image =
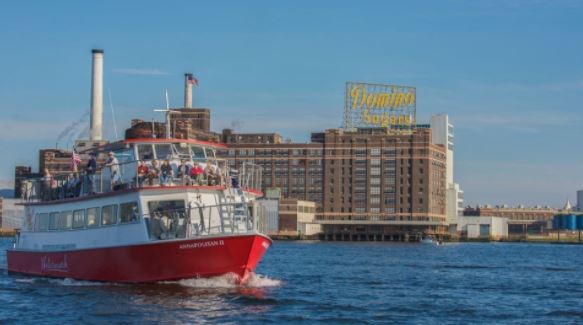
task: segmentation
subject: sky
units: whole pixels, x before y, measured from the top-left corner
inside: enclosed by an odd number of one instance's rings
[[[455,180],[465,192],[465,204],[516,204],[562,206],[567,198],[575,202],[576,190],[583,189],[583,41],[583,1],[492,0],[488,1],[166,1],[50,1],[3,0],[0,13],[0,186],[11,183],[15,165],[30,165],[37,169],[39,148],[70,148],[76,137],[86,137],[89,121],[91,48],[104,48],[104,132],[107,139],[122,137],[132,118],[163,120],[153,109],[165,107],[164,91],[168,88],[171,106],[178,107],[183,104],[183,73],[192,71],[200,82],[194,93],[194,106],[211,108],[211,127],[215,132],[231,126],[239,132],[276,132],[297,142],[308,142],[311,132],[342,126],[345,81],[409,85],[417,88],[417,121],[427,123],[432,114],[447,113],[455,127]]]

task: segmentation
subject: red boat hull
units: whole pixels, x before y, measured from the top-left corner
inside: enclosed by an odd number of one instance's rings
[[[139,245],[53,252],[46,252],[7,250],[8,271],[38,276],[69,278],[83,280],[130,283],[138,283],[164,281],[201,277],[211,277],[234,272],[243,283],[272,243],[270,239],[261,235],[254,234],[248,235],[219,237],[211,238],[155,242]]]

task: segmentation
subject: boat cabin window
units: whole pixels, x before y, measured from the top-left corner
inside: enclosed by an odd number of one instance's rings
[[[207,159],[211,159],[215,160],[216,158],[214,152],[214,150],[210,148],[205,148],[206,155]]]
[[[66,230],[71,229],[72,225],[72,211],[64,211],[59,214],[58,223],[58,229],[61,230]]]
[[[172,149],[170,144],[155,144],[156,156],[158,160],[170,159],[172,156]]]
[[[141,160],[150,160],[154,159],[154,157],[153,148],[151,144],[140,144],[137,146],[138,152],[138,159]]]
[[[49,222],[49,217],[48,213],[41,213],[36,215],[35,231],[46,231],[48,230]]]
[[[195,146],[191,146],[192,156],[193,161],[202,162],[206,161],[206,158],[204,150],[202,147]]]
[[[75,230],[76,229],[84,228],[85,224],[85,210],[75,210],[73,213],[73,219],[72,226]]]
[[[185,212],[185,204],[183,200],[170,200],[166,201],[152,201],[148,202],[150,217],[147,222],[148,226],[149,237],[156,240],[160,239],[179,238],[184,238],[186,233]]]
[[[183,200],[168,200],[166,201],[152,201],[148,202],[148,207],[151,215],[158,213],[162,213],[171,214],[179,211],[183,212],[185,208],[185,204]]]
[[[175,143],[174,145],[174,149],[178,155],[182,158],[190,158],[190,154],[188,146],[188,144],[184,143]]]
[[[129,162],[134,161],[134,153],[132,148],[127,148],[115,152],[115,157],[117,158],[119,163],[122,164]]]
[[[87,210],[87,214],[86,223],[87,227],[98,227],[100,223],[100,208],[96,207],[94,208],[88,208]]]
[[[107,205],[109,206],[104,206],[102,209],[102,217],[101,224],[104,225],[112,225],[117,223],[117,205]]]
[[[51,212],[49,216],[50,221],[49,222],[49,230],[57,230],[58,228],[58,223],[59,213],[57,212]]]
[[[135,202],[130,202],[128,203],[124,203],[120,204],[120,222],[123,223],[128,223],[135,222],[139,220],[139,215],[138,204]]]

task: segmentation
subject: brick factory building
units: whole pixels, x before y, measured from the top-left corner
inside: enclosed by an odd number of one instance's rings
[[[408,236],[416,236],[421,233],[446,234],[445,207],[445,175],[446,159],[444,146],[432,144],[430,128],[421,127],[409,132],[392,132],[383,128],[366,128],[348,132],[338,129],[331,129],[321,133],[313,133],[311,143],[272,143],[272,141],[248,143],[245,136],[231,136],[227,144],[229,148],[218,152],[219,156],[230,160],[232,168],[240,168],[243,163],[254,163],[263,167],[263,189],[274,187],[281,188],[282,197],[315,201],[318,205],[316,218],[323,227],[323,237],[327,239],[354,240],[401,240]],[[254,140],[258,137],[269,138],[276,134],[253,134]]]

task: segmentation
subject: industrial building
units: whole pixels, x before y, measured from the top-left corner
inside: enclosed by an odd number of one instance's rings
[[[443,233],[447,232],[445,214],[445,186],[446,158],[444,146],[432,144],[430,128],[421,127],[406,133],[394,133],[382,128],[363,128],[351,132],[340,129],[331,129],[321,133],[313,133],[311,143],[281,143],[249,141],[247,137],[231,133],[227,149],[217,152],[220,157],[228,159],[235,169],[245,162],[258,164],[263,167],[263,188],[279,187],[283,197],[304,200],[308,199],[317,202],[316,218],[322,226],[324,238],[330,239],[395,238],[406,233]],[[251,139],[274,139],[276,134],[256,135]]]
[[[460,238],[465,239],[501,240],[508,237],[508,219],[506,218],[490,216],[487,217],[483,216],[474,216],[470,217],[458,217],[457,231]]]
[[[548,207],[542,207],[540,206],[528,208],[523,206],[511,207],[504,205],[493,206],[489,205],[480,205],[474,208],[470,207],[464,208],[463,216],[477,216],[500,217],[508,219],[508,231],[510,235],[545,234],[551,228],[553,216],[559,213],[559,210]]]

